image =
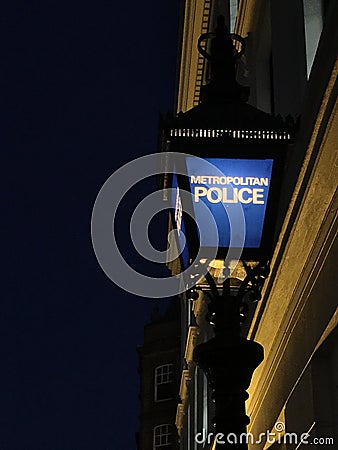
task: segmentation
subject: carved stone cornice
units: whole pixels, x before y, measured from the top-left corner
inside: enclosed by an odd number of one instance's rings
[[[196,326],[190,326],[188,330],[188,333],[186,346],[184,358],[189,366],[193,363],[193,351],[198,342],[199,332],[199,328]]]

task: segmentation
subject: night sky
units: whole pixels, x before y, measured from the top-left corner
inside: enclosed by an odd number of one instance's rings
[[[144,326],[156,301],[136,298],[116,287],[103,273],[95,258],[90,238],[90,221],[93,204],[102,184],[117,168],[136,157],[156,151],[158,114],[172,109],[175,78],[179,0],[69,2],[44,0],[42,1],[6,2],[1,11],[2,46],[1,55],[1,198],[1,244],[0,366],[0,450],[134,450],[138,419],[138,383],[136,346],[142,343]],[[165,226],[156,225],[155,242],[165,245]],[[129,224],[122,210],[120,217],[121,226]],[[149,184],[138,192],[150,192],[154,186]],[[121,236],[121,247],[126,246],[127,236]]]

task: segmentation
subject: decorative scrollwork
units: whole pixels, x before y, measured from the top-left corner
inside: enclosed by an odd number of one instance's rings
[[[209,286],[209,291],[195,286],[186,292],[187,299],[194,300],[198,298],[198,290],[202,290],[209,300],[208,309],[206,316],[206,321],[214,327],[215,333],[221,332],[226,329],[232,329],[233,333],[238,333],[241,326],[245,321],[249,308],[248,304],[261,300],[261,292],[265,279],[269,276],[270,269],[268,261],[260,262],[254,267],[249,266],[245,261],[241,261],[246,273],[246,276],[235,293],[231,288],[230,279],[227,277],[222,284],[222,289],[219,288],[210,272],[205,273],[205,279]]]
[[[208,40],[216,37],[216,32],[207,32],[209,33],[204,33],[199,37],[198,42],[198,52],[208,60],[212,60],[212,55],[208,53],[202,45],[202,43]],[[246,48],[246,42],[244,38],[239,35],[235,33],[230,33],[229,36],[232,40],[238,42],[242,45],[239,51],[233,44],[233,55],[235,59],[239,59],[244,53]]]

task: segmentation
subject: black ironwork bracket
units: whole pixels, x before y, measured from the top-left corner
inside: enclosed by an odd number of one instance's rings
[[[235,323],[240,327],[244,323],[249,308],[248,304],[261,300],[261,293],[264,282],[270,272],[269,261],[259,262],[256,266],[252,267],[244,261],[241,261],[246,273],[246,276],[237,289],[232,289],[230,283],[230,279],[226,278],[222,284],[221,292],[210,272],[205,273],[205,279],[209,285],[209,290],[203,289],[204,293],[210,300],[206,317],[207,322],[211,324],[215,329],[216,334],[231,324],[232,329]],[[189,290],[188,297],[193,300],[197,300],[198,296],[198,290],[203,290],[196,286]]]
[[[246,433],[246,427],[250,420],[245,411],[245,402],[248,397],[247,391],[254,371],[264,359],[264,351],[261,345],[253,341],[248,340],[240,335],[241,328],[248,302],[260,301],[263,284],[269,273],[269,262],[259,263],[253,267],[242,261],[243,266],[246,272],[246,276],[237,290],[231,288],[230,279],[226,278],[222,284],[221,293],[213,277],[209,272],[204,276],[211,290],[204,292],[210,300],[206,319],[214,328],[215,337],[204,343],[197,345],[194,350],[193,358],[196,363],[204,372],[208,380],[209,385],[212,391],[212,397],[215,404],[215,415],[213,422],[217,433],[221,433],[225,436],[230,435],[239,437]],[[220,448],[225,449],[235,448],[246,450],[247,446],[246,442],[239,442],[235,445],[228,443],[220,445],[216,443],[216,449]]]

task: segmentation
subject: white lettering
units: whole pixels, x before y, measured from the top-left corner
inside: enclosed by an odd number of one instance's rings
[[[204,196],[207,194],[207,188],[203,187],[195,187],[195,193],[194,200],[195,202],[199,202],[199,197]]]
[[[227,443],[222,439],[224,438],[224,434],[222,433],[217,433],[215,437],[217,445],[218,444],[223,444]]]
[[[227,436],[227,442],[230,444],[237,444],[237,437],[235,433],[229,433]],[[234,438],[234,440],[230,439],[233,438]]]
[[[276,439],[275,438],[276,434],[273,432],[267,431],[267,441],[269,444],[273,444],[274,443]],[[272,436],[272,441],[271,439]]]
[[[201,433],[197,433],[195,437],[195,442],[198,444],[204,444],[206,439],[206,431],[203,427],[203,432]],[[200,440],[199,436],[202,436],[202,439]]]
[[[247,204],[252,202],[252,197],[250,197],[244,198],[244,192],[249,193],[247,194],[252,194],[252,190],[249,188],[243,188],[239,190],[238,194],[238,198],[241,203]]]
[[[218,203],[222,201],[222,192],[220,188],[217,188],[216,187],[208,189],[207,195],[207,199],[212,203]],[[215,192],[217,196],[215,199],[212,195],[213,192]]]
[[[196,176],[191,176],[191,183],[194,184],[201,184],[200,180],[200,176],[194,177]]]
[[[303,433],[302,435],[301,433],[301,443],[306,444],[310,443],[308,441],[308,440],[310,436],[311,435],[307,433]]]
[[[264,204],[264,199],[263,201],[264,195],[264,189],[257,189],[257,188],[252,190],[253,192],[253,203],[256,204]],[[260,200],[261,199],[263,200]]]
[[[213,433],[208,433],[207,442],[207,444],[211,444],[213,439]]]
[[[232,189],[233,193],[233,197],[231,200],[230,195],[228,198],[228,190],[227,188],[223,188],[223,197],[222,202],[225,203],[238,203],[238,188],[236,188]]]
[[[263,433],[260,433],[259,436],[258,441],[257,439],[256,444],[258,444],[262,443],[265,436],[265,435],[264,431]]]
[[[194,189],[194,201],[199,202],[201,197],[206,197],[209,202],[214,204],[222,202],[227,204],[232,203],[238,203],[249,204],[251,203],[259,205],[265,203],[264,198],[264,188],[222,188],[214,187],[208,188],[200,186],[196,186]],[[180,207],[182,205],[176,205]]]
[[[191,184],[219,184],[223,185],[232,184],[232,183],[237,186],[241,185],[244,186],[248,185],[253,186],[257,185],[260,186],[264,186],[269,187],[269,177],[253,177],[247,176],[249,177],[229,176],[222,176],[200,175],[196,176],[191,174],[190,180]]]

